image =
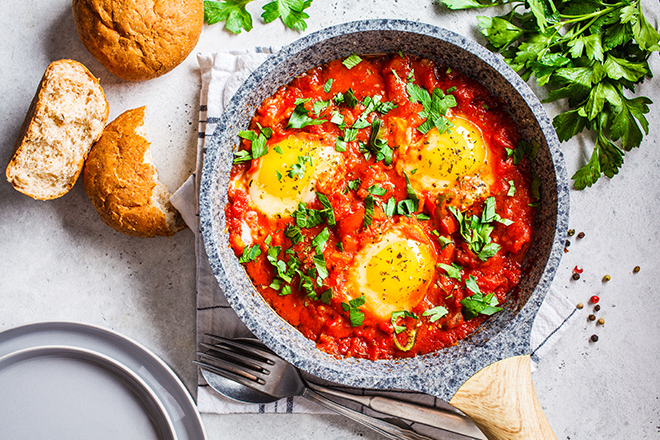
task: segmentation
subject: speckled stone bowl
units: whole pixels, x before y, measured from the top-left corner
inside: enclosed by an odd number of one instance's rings
[[[558,140],[547,115],[537,98],[520,77],[495,55],[476,43],[447,30],[425,24],[396,20],[370,20],[347,23],[328,28],[304,37],[285,47],[256,70],[240,88],[227,108],[205,153],[200,196],[201,227],[210,264],[221,288],[238,315],[252,332],[273,350],[298,367],[321,378],[348,385],[373,388],[418,390],[448,400],[469,377],[482,368],[501,359],[530,352],[529,337],[535,315],[553,279],[563,251],[563,242],[567,232],[569,199],[566,169]],[[541,180],[542,203],[538,212],[534,240],[526,260],[524,277],[500,313],[494,315],[474,333],[453,346],[434,353],[409,359],[376,361],[360,359],[338,359],[318,350],[313,343],[282,319],[263,301],[229,246],[224,214],[233,148],[238,142],[238,131],[245,129],[260,103],[296,75],[325,62],[352,54],[394,53],[399,52],[433,59],[443,65],[459,69],[476,79],[507,104],[524,137],[542,144],[534,166]]]

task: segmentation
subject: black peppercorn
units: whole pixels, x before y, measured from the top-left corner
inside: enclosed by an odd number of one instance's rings
[[[580,278],[580,274],[576,273],[573,273],[572,278],[574,280],[579,280]]]
[[[584,238],[585,234],[584,232],[580,232],[579,234],[578,232],[577,238],[580,239]]]
[[[599,305],[597,305],[594,307],[594,311],[598,312],[599,310],[600,312],[601,306]]]
[[[594,321],[596,318],[594,314],[590,314],[588,317],[589,322],[590,321]]]
[[[565,246],[565,247],[569,247],[571,244],[571,242],[567,240],[566,239]]]
[[[598,337],[597,335],[593,334],[590,338],[591,341],[593,342],[597,342],[599,338]]]

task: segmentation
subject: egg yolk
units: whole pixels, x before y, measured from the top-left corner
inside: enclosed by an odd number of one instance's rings
[[[392,312],[401,311],[411,311],[423,298],[434,273],[435,258],[430,245],[404,236],[400,231],[394,229],[385,233],[378,242],[372,243],[363,248],[356,256],[358,267],[358,283],[360,293],[365,295],[365,309],[370,311],[375,317],[381,320],[390,320]]]
[[[311,202],[315,196],[313,189],[315,178],[322,169],[326,169],[331,164],[329,159],[332,153],[327,151],[319,140],[302,135],[293,135],[269,146],[269,152],[261,158],[257,169],[248,184],[250,194],[257,208],[266,215],[273,216],[279,214],[288,215],[296,209],[299,202]]]
[[[450,118],[453,126],[441,134],[434,126],[418,143],[408,148],[401,159],[401,170],[405,172],[411,180],[415,180],[422,188],[428,190],[446,188],[453,186],[462,178],[477,173],[487,161],[487,150],[480,129],[469,120],[459,117]]]

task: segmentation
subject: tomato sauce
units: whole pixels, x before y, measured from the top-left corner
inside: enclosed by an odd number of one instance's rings
[[[490,95],[485,87],[458,70],[441,66],[430,60],[398,54],[364,57],[350,69],[344,60],[336,60],[303,73],[261,103],[248,128],[256,135],[265,134],[268,151],[265,155],[236,163],[232,170],[226,217],[231,244],[260,294],[276,312],[322,350],[333,355],[377,359],[408,357],[432,352],[451,345],[475,331],[501,305],[520,280],[522,262],[532,237],[537,200],[530,154],[520,154],[521,135],[502,102]],[[419,145],[420,151],[435,139],[417,129],[432,117],[423,102],[411,99],[411,83],[433,95],[435,89],[456,102],[444,115],[451,121],[467,120],[465,127],[477,127],[487,151],[487,173],[456,177],[456,183],[439,192],[432,186],[421,186],[422,176],[404,162],[412,157],[409,145]],[[257,174],[277,146],[296,135],[332,149],[333,165],[312,178],[313,193],[324,195],[331,206],[332,216],[319,195],[295,207],[295,212],[268,213],[259,207],[252,192]],[[420,280],[421,299],[408,303],[409,297],[400,298],[402,310],[390,313],[390,303],[375,304],[368,298],[360,304],[361,287],[354,282],[369,271],[365,257],[387,237],[396,243],[421,243],[420,249],[431,256],[420,264]],[[493,249],[484,259],[464,233],[473,234],[469,219],[482,219],[485,247]],[[303,206],[322,220],[316,224],[299,226],[297,220]],[[236,150],[255,154],[255,139],[244,138]],[[369,101],[376,96],[390,107],[365,113]],[[297,128],[290,121],[301,115],[310,124]],[[278,173],[277,180],[296,170],[290,163]],[[470,298],[481,301],[476,310],[465,305]],[[494,206],[495,218],[487,216],[488,202]],[[412,205],[412,212],[398,206],[401,201]],[[375,144],[383,148],[385,158],[377,156]],[[299,157],[300,168],[310,169],[310,164]],[[380,121],[380,130],[372,135],[375,119]],[[463,132],[452,124],[447,132]],[[355,139],[347,132],[357,125]],[[317,159],[313,162],[320,166],[329,160]],[[452,277],[448,265],[459,271]],[[386,202],[396,205],[394,214]],[[355,101],[345,99],[352,91]]]

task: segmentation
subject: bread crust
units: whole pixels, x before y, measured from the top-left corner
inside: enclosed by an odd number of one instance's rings
[[[109,108],[104,92],[97,78],[81,63],[68,59],[62,59],[49,64],[43,75],[25,118],[15,145],[15,152],[6,169],[7,180],[19,191],[35,199],[48,200],[63,196],[73,187],[78,178],[90,148],[100,136],[108,118]]]
[[[123,79],[137,81],[155,78],[168,72],[185,60],[196,45],[203,27],[204,13],[203,0],[72,0],[72,8],[75,25],[82,42],[92,55],[115,75]]]
[[[109,124],[91,150],[83,171],[83,182],[85,190],[91,202],[104,222],[116,230],[132,236],[141,237],[169,236],[186,227],[179,213],[169,202],[169,193],[164,184],[159,182],[156,167],[151,163],[150,144],[141,133],[146,107],[141,107],[136,109],[126,111]]]

